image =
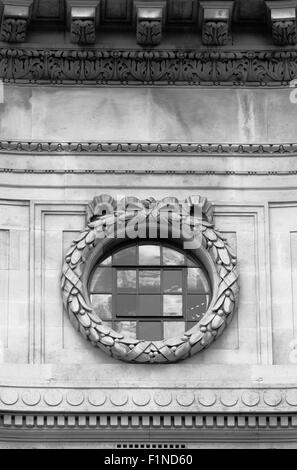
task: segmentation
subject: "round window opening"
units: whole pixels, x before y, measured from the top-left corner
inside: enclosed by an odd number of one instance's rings
[[[200,321],[207,311],[211,300],[211,285],[206,271],[201,263],[191,255],[171,245],[160,243],[139,242],[117,249],[107,256],[96,262],[88,281],[88,292],[93,311],[101,320],[103,325],[132,340],[149,341],[160,341],[183,335]]]
[[[146,232],[152,221],[159,230],[169,223],[163,212],[173,201],[166,198],[162,201],[127,199],[120,203],[109,196],[103,195],[94,198],[88,209],[88,224],[72,243],[65,256],[62,272],[61,288],[65,310],[74,327],[93,345],[114,358],[133,363],[170,363],[185,359],[208,347],[215,339],[219,337],[230,322],[237,308],[239,288],[236,256],[222,233],[214,227],[211,206],[205,197],[192,196],[185,201],[186,213],[177,206],[171,214],[170,223],[173,228],[173,222],[182,228],[179,237],[173,237],[173,230],[168,230],[168,237],[151,238],[146,236],[128,237],[130,220],[134,222],[135,212],[140,225]],[[192,209],[200,207],[200,217],[196,217]],[[107,203],[111,206],[106,210]]]

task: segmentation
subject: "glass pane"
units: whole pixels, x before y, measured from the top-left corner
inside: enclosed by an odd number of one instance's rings
[[[136,290],[136,270],[117,270],[117,287],[118,291],[125,291],[132,292]]]
[[[90,297],[92,305],[101,320],[111,320],[112,318],[112,295],[108,294],[94,294]]]
[[[112,257],[111,256],[109,257],[100,263],[100,266],[111,266]]]
[[[160,265],[160,246],[156,245],[140,245],[139,248],[139,264],[142,265]]]
[[[120,294],[116,296],[116,312],[117,317],[123,317],[136,316],[137,295],[121,294]]]
[[[163,273],[163,288],[164,292],[169,293],[182,293],[182,285],[183,275],[182,270],[164,270]]]
[[[183,336],[183,335],[185,331],[185,322],[183,321],[178,322],[172,321],[164,321],[164,339],[174,338],[179,336]]]
[[[188,268],[187,279],[187,284],[188,292],[204,293],[208,293],[209,291],[209,286],[208,281],[205,274],[201,268]]]
[[[91,280],[90,288],[90,292],[95,293],[111,293],[112,291],[112,268],[106,267],[98,267],[94,272],[94,273]]]
[[[139,295],[138,300],[139,298],[139,301],[138,316],[143,317],[150,317],[161,316],[161,296],[157,295]]]
[[[138,339],[151,341],[155,341],[162,340],[163,338],[163,332],[162,323],[160,322],[139,322],[138,325]]]
[[[156,292],[160,292],[160,271],[154,270],[140,270],[139,273],[139,292],[143,293],[148,292],[152,293]]]
[[[187,257],[187,258],[186,262],[188,267],[190,267],[197,268],[198,263],[194,261],[191,257]]]
[[[136,339],[136,322],[134,321],[116,321],[114,327],[115,331],[116,331],[126,336],[127,338]]]
[[[127,248],[126,248],[119,251],[113,255],[113,265],[119,266],[118,265],[126,266],[137,265],[137,246],[132,246]]]
[[[183,314],[183,299],[182,295],[164,295],[163,298],[163,315],[166,316],[182,316]]]
[[[199,321],[206,312],[208,306],[209,300],[209,296],[205,295],[201,294],[203,295],[188,295],[187,298],[187,320],[190,321]]]
[[[166,265],[184,265],[185,263],[185,258],[183,254],[175,250],[165,247],[164,246],[162,250],[163,252],[163,264]]]

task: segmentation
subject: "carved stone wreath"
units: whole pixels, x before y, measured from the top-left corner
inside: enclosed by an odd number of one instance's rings
[[[127,362],[148,363],[171,363],[191,356],[209,346],[216,338],[220,336],[233,317],[237,307],[239,289],[236,257],[223,236],[213,225],[212,205],[206,199],[199,196],[189,197],[186,201],[187,213],[178,211],[179,203],[176,198],[166,198],[160,201],[150,199],[143,201],[136,198],[125,198],[118,207],[117,202],[110,196],[102,195],[95,198],[87,210],[88,224],[71,246],[66,255],[63,267],[61,284],[64,306],[74,327],[89,341],[109,355]],[[183,225],[183,233],[186,225],[188,233],[202,241],[198,250],[191,250],[193,254],[201,259],[207,269],[212,285],[212,299],[206,313],[196,325],[181,336],[161,341],[147,341],[126,337],[106,326],[93,309],[90,302],[87,285],[91,270],[95,263],[119,244],[119,240],[109,238],[115,231],[118,221],[122,219],[125,225],[133,217],[145,224],[153,217],[158,224],[162,225],[163,210],[172,210],[172,220]],[[195,206],[200,208],[202,218],[193,217],[193,210]]]

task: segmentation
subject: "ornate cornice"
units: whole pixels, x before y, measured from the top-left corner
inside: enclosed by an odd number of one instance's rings
[[[287,84],[297,76],[297,49],[250,51],[218,50],[120,50],[90,49],[85,50],[73,49],[57,49],[5,48],[1,47],[0,52],[0,77],[6,82],[17,82],[26,83],[47,82],[55,84],[69,83],[74,82],[80,84],[88,83],[102,85],[127,85],[131,84],[150,85],[187,85],[191,86],[208,85],[226,85],[230,86]]]
[[[281,156],[297,156],[297,143],[264,144],[210,143],[180,143],[164,142],[160,143],[156,142],[152,143],[144,142],[140,143],[134,142],[129,143],[123,142],[60,142],[28,141],[14,141],[2,140],[0,143],[0,153],[58,154],[107,154],[151,154],[178,155],[182,154],[195,155],[220,155],[231,156],[236,155]]]

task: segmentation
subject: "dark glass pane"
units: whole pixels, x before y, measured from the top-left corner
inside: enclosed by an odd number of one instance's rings
[[[122,294],[118,294],[116,297],[116,313],[117,317],[123,317],[136,316],[137,295]]]
[[[163,325],[164,331],[164,339],[174,338],[179,336],[183,336],[185,331],[185,322],[183,321],[175,322],[177,321],[164,321]]]
[[[140,270],[139,273],[139,292],[142,293],[149,293],[160,292],[160,271],[158,270]]]
[[[95,293],[111,293],[112,291],[112,268],[106,267],[99,267],[95,269],[95,270],[92,277],[90,287],[90,292]]]
[[[187,273],[187,286],[188,292],[204,293],[208,293],[209,291],[209,286],[207,278],[205,274],[201,268],[188,268]]]
[[[164,339],[163,338],[163,330],[162,323],[160,322],[141,322],[141,320],[138,324],[138,339],[152,341],[152,340],[156,341]]]
[[[126,336],[127,338],[136,339],[136,322],[134,321],[116,321],[114,325],[114,330]]]
[[[132,292],[136,290],[136,274],[137,274],[136,270],[117,270],[117,288],[119,292]]]
[[[137,246],[133,246],[126,248],[119,251],[113,255],[113,265],[118,266],[120,265],[125,266],[137,265]]]
[[[187,298],[187,321],[199,321],[205,313],[206,313],[209,301],[209,296],[201,294],[202,295],[188,295]]]
[[[182,270],[164,270],[163,273],[163,289],[165,293],[182,293],[182,287],[183,275]]]
[[[140,245],[139,248],[139,264],[142,265],[160,265],[160,246],[156,245]]]
[[[166,265],[185,265],[185,256],[181,253],[173,249],[167,248],[168,247],[163,247],[162,252],[163,250],[163,264]]]
[[[157,295],[139,295],[138,300],[138,316],[142,317],[150,317],[161,316],[161,296]]]
[[[163,315],[166,316],[182,316],[183,314],[183,299],[182,295],[164,295],[163,298]]]
[[[112,295],[110,294],[94,294],[90,297],[92,305],[95,311],[98,315],[101,320],[111,320],[112,318]]]

